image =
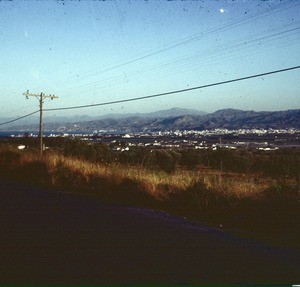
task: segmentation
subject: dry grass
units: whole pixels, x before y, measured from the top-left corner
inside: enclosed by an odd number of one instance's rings
[[[300,236],[294,233],[288,238],[287,234],[297,229],[297,214],[299,214],[299,198],[298,183],[293,181],[279,182],[278,180],[251,174],[227,174],[223,172],[210,170],[200,171],[178,170],[172,174],[167,174],[163,172],[148,170],[140,166],[127,166],[115,164],[98,164],[70,157],[66,157],[57,153],[46,153],[41,161],[36,154],[30,153],[13,155],[10,151],[6,157],[0,157],[0,176],[6,176],[12,179],[25,180],[71,191],[92,195],[111,202],[159,209],[202,221],[215,226],[223,226],[245,233],[261,233],[260,237],[270,234],[269,238],[279,240],[281,237],[288,241],[286,244],[291,244],[292,237],[295,245],[299,245]],[[276,226],[283,232],[280,238],[272,226]]]
[[[259,199],[266,189],[276,186],[276,180],[263,178],[256,182],[256,175],[232,174],[226,174],[220,171],[212,171],[208,170],[199,172],[186,170],[177,170],[174,174],[169,174],[159,171],[149,170],[140,166],[126,166],[118,164],[98,164],[71,157],[67,157],[57,153],[47,153],[41,161],[36,153],[28,153],[20,156],[17,163],[13,163],[21,168],[25,168],[26,166],[39,163],[41,165],[45,166],[50,181],[53,186],[60,185],[60,181],[64,178],[67,182],[71,179],[67,177],[71,175],[76,175],[81,178],[82,182],[75,182],[80,187],[91,184],[94,178],[98,178],[117,186],[122,184],[126,179],[137,184],[141,191],[147,193],[156,199],[164,200],[176,193],[181,192],[186,192],[197,183],[201,183],[202,187],[208,190],[212,190],[224,196],[230,196],[239,199],[250,198],[255,199]],[[94,185],[92,190],[101,193]]]
[[[127,166],[115,164],[110,165],[96,164],[74,158],[64,156],[57,154],[51,154],[44,157],[43,161],[47,166],[49,173],[52,177],[52,182],[54,186],[56,182],[55,175],[58,169],[62,167],[67,168],[72,174],[80,174],[86,179],[86,183],[89,183],[89,179],[97,177],[106,179],[117,185],[121,184],[125,180],[130,180],[135,182],[142,187],[143,190],[152,196],[157,199],[166,199],[173,193],[186,191],[196,182],[202,181],[205,187],[210,190],[214,190],[220,193],[233,195],[238,198],[258,197],[266,188],[270,187],[270,181],[266,181],[255,184],[253,176],[239,176],[229,177],[219,172],[207,172],[204,174],[200,174],[196,171],[178,170],[173,174],[168,174],[158,171],[150,171],[140,166]],[[39,159],[31,156],[22,158],[22,161],[30,161]]]
[[[191,183],[194,179],[194,175],[189,172],[178,172],[172,175],[168,175],[163,172],[156,172],[147,170],[139,166],[127,166],[115,164],[108,165],[98,164],[70,157],[66,157],[58,154],[51,154],[44,157],[43,161],[46,165],[52,178],[52,183],[56,185],[56,175],[58,170],[62,167],[69,170],[72,174],[81,174],[86,179],[86,183],[89,183],[91,179],[98,178],[104,179],[118,186],[125,180],[129,180],[135,182],[145,192],[157,199],[162,199],[167,197],[166,190],[166,185],[168,188],[168,192],[171,193],[180,190],[185,190]],[[97,191],[101,193],[101,190]]]

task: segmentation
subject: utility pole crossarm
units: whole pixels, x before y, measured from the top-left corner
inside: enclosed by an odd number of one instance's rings
[[[28,100],[29,96],[32,96],[40,99],[51,98],[52,100],[58,98],[57,96],[53,95],[49,94],[51,95],[46,95],[42,93],[38,94],[29,93],[29,90],[27,90],[26,93],[23,93],[24,97],[25,95]]]
[[[29,95],[30,96],[36,97],[39,101],[40,111],[40,117],[39,130],[40,148],[40,157],[42,157],[43,149],[42,125],[42,121],[43,105],[44,102],[43,102],[45,98],[49,98],[52,100],[58,98],[57,96],[53,95],[46,95],[42,93],[38,94],[29,93],[29,90],[27,90],[26,93],[23,93],[24,96],[26,96],[26,99],[29,99]]]

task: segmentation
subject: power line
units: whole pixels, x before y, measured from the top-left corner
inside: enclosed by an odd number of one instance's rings
[[[0,126],[8,124],[22,119],[30,116],[39,112],[39,110],[38,110],[36,111],[35,111],[26,115],[22,116],[12,120],[2,123],[0,123]]]
[[[250,17],[243,17],[236,20],[232,21],[225,25],[220,26],[203,32],[197,33],[193,35],[163,46],[140,55],[135,56],[130,58],[124,62],[117,62],[116,64],[98,71],[89,71],[82,74],[80,79],[77,78],[77,76],[74,76],[69,79],[62,80],[55,82],[49,84],[46,88],[52,87],[60,83],[64,83],[74,79],[75,77],[76,82],[81,81],[88,77],[94,76],[113,70],[117,69],[122,67],[142,60],[170,50],[189,43],[195,42],[204,38],[208,36],[228,30],[239,25],[246,24],[274,14],[279,13],[292,7],[299,4],[298,2],[292,3],[287,1],[271,8],[258,13],[254,14]]]
[[[263,73],[243,77],[225,81],[214,83],[198,86],[184,89],[167,92],[139,97],[119,100],[94,104],[75,106],[58,108],[44,109],[44,111],[53,111],[66,110],[77,109],[93,107],[100,106],[116,104],[135,101],[148,99],[153,98],[160,97],[173,94],[181,93],[190,91],[195,90],[211,87],[236,82],[250,79],[269,75],[279,73],[285,72],[298,69],[300,68],[300,64],[299,66],[296,66],[278,70],[271,71]]]
[[[238,51],[242,49],[244,45],[248,45],[248,47],[254,46],[256,43],[260,43],[264,44],[270,41],[274,41],[281,38],[286,34],[289,36],[293,35],[300,30],[300,26],[291,29],[278,32],[265,36],[261,33],[256,34],[251,37],[247,36],[242,38],[238,41],[233,41],[225,45],[218,45],[210,49],[208,49],[198,52],[195,54],[178,58],[177,59],[154,66],[152,68],[142,71],[136,71],[132,73],[126,75],[126,80],[137,76],[142,77],[146,74],[150,74],[154,71],[166,70],[167,71],[172,69],[172,71],[176,68],[181,68],[195,63],[195,59],[200,58],[203,64],[203,60],[210,59],[215,56],[227,55],[229,49],[231,54],[234,51]],[[102,86],[111,82],[116,83],[116,81],[124,80],[124,75],[121,76],[116,76],[98,81],[72,87],[69,89],[87,88],[87,90],[82,93],[86,93],[91,90]],[[159,76],[155,72],[155,77]],[[291,32],[296,32],[293,34],[289,33]],[[177,66],[170,66],[174,64]],[[287,25],[288,28],[291,25]],[[288,45],[288,42],[284,43]],[[224,60],[224,57],[221,59]]]
[[[296,66],[278,70],[271,71],[263,73],[243,77],[225,81],[198,86],[184,89],[167,92],[156,94],[141,97],[126,99],[95,104],[83,105],[79,106],[67,107],[57,108],[45,109],[42,111],[54,111],[65,110],[85,108],[100,106],[129,102],[164,96],[172,94],[181,93],[199,89],[201,89],[231,83],[250,79],[269,75],[279,73],[285,72],[293,70],[300,69],[300,65]],[[0,127],[1,126],[17,121],[30,116],[41,111],[38,110],[31,113],[3,123],[0,123]]]

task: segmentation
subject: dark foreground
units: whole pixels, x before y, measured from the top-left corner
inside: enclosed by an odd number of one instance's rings
[[[300,282],[300,254],[295,251],[268,247],[257,243],[236,238],[227,233],[189,222],[177,217],[173,217],[166,214],[142,209],[106,205],[93,200],[77,196],[0,180],[0,251],[1,257],[0,284],[60,284],[83,285],[122,284],[146,284],[165,283],[169,284],[242,283],[296,284]]]

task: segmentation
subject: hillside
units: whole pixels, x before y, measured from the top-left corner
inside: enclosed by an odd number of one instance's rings
[[[284,111],[266,112],[246,111],[234,109],[223,109],[207,115],[200,111],[198,115],[189,110],[172,109],[170,110],[147,114],[129,115],[123,118],[111,115],[107,118],[86,121],[68,122],[52,122],[44,124],[44,130],[50,132],[91,132],[95,131],[126,132],[145,132],[171,130],[201,130],[222,128],[227,129],[242,129],[263,128],[286,129],[293,128],[300,129],[300,109],[290,110]],[[29,130],[33,131],[38,129],[38,124],[34,125],[24,125],[11,128],[9,129],[22,130],[24,131]]]

